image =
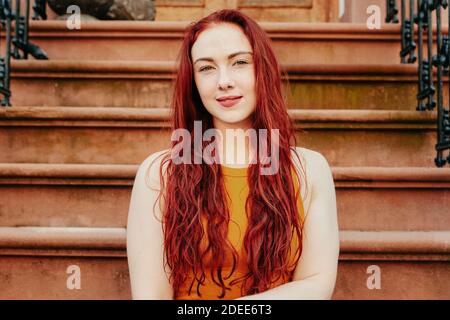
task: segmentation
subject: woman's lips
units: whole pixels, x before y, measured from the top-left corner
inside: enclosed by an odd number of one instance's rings
[[[219,103],[223,106],[229,108],[227,107],[231,107],[237,104],[243,98],[241,97],[238,98],[230,99],[220,101],[218,100]]]

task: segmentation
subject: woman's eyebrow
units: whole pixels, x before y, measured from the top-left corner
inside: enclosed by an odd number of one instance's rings
[[[233,53],[228,56],[228,59],[230,59],[238,55],[245,54],[254,54],[251,52],[244,51],[241,51]],[[214,60],[213,58],[207,57],[197,59],[194,63],[194,66],[197,62],[202,61],[208,61],[213,62]]]

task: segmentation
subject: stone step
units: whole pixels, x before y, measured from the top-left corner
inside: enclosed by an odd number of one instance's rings
[[[0,227],[0,299],[131,299],[131,293],[126,255],[126,228],[41,228],[37,227],[19,228]],[[416,232],[382,231],[378,232],[340,231],[340,258],[336,285],[333,299],[449,299],[450,273],[450,231]],[[368,289],[368,280],[373,274],[373,267],[377,270],[381,280],[379,289]],[[79,275],[79,289],[68,286],[75,275]]]
[[[372,300],[381,299],[450,299],[450,270],[449,239],[450,231],[437,232],[406,232],[386,231],[376,232],[344,231],[340,232],[341,243],[340,260],[335,291],[333,297],[335,299],[368,299]],[[380,289],[373,288],[371,278],[379,270],[380,280]]]
[[[70,107],[23,107],[15,106],[11,108],[0,108],[0,162],[9,163],[62,163],[137,164],[142,162],[149,154],[170,147],[169,108],[133,108]],[[430,112],[383,110],[319,110],[299,109],[288,109],[297,131],[298,145],[321,152],[333,166],[434,167],[436,135],[436,111]]]
[[[2,200],[0,206],[0,226],[11,227],[33,226],[48,227],[125,227],[127,218],[132,188],[138,165],[18,164],[1,163],[0,168],[0,192]],[[380,231],[441,231],[450,229],[450,217],[448,210],[450,206],[450,168],[429,168],[407,167],[400,168],[364,167],[332,167],[336,190],[339,224],[340,230]]]
[[[147,61],[176,60],[188,22],[163,21],[94,21],[82,22],[80,30],[71,30],[67,28],[66,21],[31,21],[29,37],[32,42],[36,44],[48,54],[50,60],[136,60]],[[369,30],[364,23],[296,23],[260,22],[272,42],[273,48],[279,60],[284,63],[311,63],[315,64],[330,63],[359,64],[400,63],[399,55],[401,48],[400,25],[386,24],[380,30]]]
[[[58,60],[42,61],[30,60],[20,61],[12,60],[11,88],[13,95],[11,101],[14,106],[81,106],[163,108],[168,107],[171,99],[176,67],[175,61],[70,61]],[[415,110],[417,105],[416,96],[418,89],[418,81],[417,66],[397,64],[332,65],[328,64],[294,64],[282,64],[283,71],[288,75],[283,78],[283,89],[289,108],[314,109],[372,109],[395,110]],[[448,100],[448,79],[444,76],[444,101]]]

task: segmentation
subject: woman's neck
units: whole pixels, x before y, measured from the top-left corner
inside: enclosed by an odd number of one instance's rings
[[[219,164],[230,167],[248,167],[251,161],[250,156],[250,139],[248,135],[251,130],[241,128],[225,128],[215,128],[221,132],[221,139],[218,140],[217,145],[218,152],[219,158]]]

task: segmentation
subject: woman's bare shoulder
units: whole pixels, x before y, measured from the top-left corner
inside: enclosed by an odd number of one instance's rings
[[[151,186],[155,187],[160,185],[160,168],[164,157],[171,149],[165,149],[163,150],[157,151],[151,154],[145,158],[139,166],[138,174],[142,175]]]
[[[301,185],[301,193],[305,208],[305,212],[308,212],[312,197],[314,187],[317,183],[318,172],[324,168],[328,167],[328,163],[324,156],[320,152],[310,149],[296,146],[296,150],[298,155],[299,155],[301,164],[299,163],[298,158],[294,156],[294,162],[298,171],[300,175]]]
[[[310,173],[314,172],[317,170],[322,170],[323,168],[328,166],[328,162],[326,159],[320,152],[302,147],[296,147],[297,152],[300,156],[303,162],[303,165],[308,168],[305,170]]]
[[[324,156],[320,153],[317,151],[310,149],[302,147],[297,146],[296,148],[297,152],[298,152],[303,156],[306,161],[310,162],[314,162],[314,160],[316,160],[320,158],[324,158]]]
[[[144,166],[149,164],[155,160],[157,159],[162,159],[162,156],[170,151],[170,149],[165,149],[163,150],[157,151],[152,153],[149,155],[142,161],[141,166],[144,165]],[[161,162],[160,160],[158,161]]]

